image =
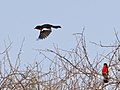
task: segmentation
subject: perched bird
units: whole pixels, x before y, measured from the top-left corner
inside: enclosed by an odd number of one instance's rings
[[[108,83],[108,68],[107,63],[104,63],[104,65],[102,69],[102,74],[104,78],[104,83]]]
[[[34,29],[40,30],[40,33],[38,39],[45,39],[52,31],[51,27],[52,28],[56,28],[55,29],[61,28],[61,26],[56,26],[49,24],[45,24],[41,25],[37,25]]]

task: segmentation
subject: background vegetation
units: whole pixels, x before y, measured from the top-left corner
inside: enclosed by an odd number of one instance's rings
[[[12,43],[8,45],[4,51],[0,53],[0,55],[3,55],[3,60],[0,60],[0,90],[119,90],[120,88],[120,56],[119,51],[120,45],[120,41],[118,37],[116,32],[115,31],[116,41],[112,44],[114,45],[102,45],[102,43],[98,44],[94,42],[90,42],[94,45],[96,45],[102,49],[105,48],[110,48],[111,51],[110,51],[105,54],[98,55],[93,59],[95,60],[90,60],[87,49],[85,37],[83,32],[81,33],[77,33],[73,35],[75,35],[77,44],[75,46],[72,50],[64,50],[55,46],[54,45],[54,50],[47,49],[43,50],[39,49],[35,49],[36,52],[39,53],[40,57],[44,57],[39,59],[44,60],[51,62],[49,66],[45,66],[50,69],[48,71],[44,71],[42,67],[41,62],[37,62],[33,64],[26,66],[23,70],[20,66],[21,57],[20,57],[24,41],[22,42],[21,47],[17,56],[16,62],[13,66],[10,59],[9,49],[12,45]],[[105,61],[108,64],[109,68],[109,80],[108,84],[103,82],[103,77],[101,73],[101,70]]]

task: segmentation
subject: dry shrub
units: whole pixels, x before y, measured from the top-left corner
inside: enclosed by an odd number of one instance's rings
[[[93,42],[91,42],[97,45],[101,48],[112,48],[111,51],[103,55],[97,56],[94,60],[90,60],[88,54],[88,50],[87,52],[85,37],[83,33],[84,32],[75,34],[77,43],[75,47],[71,50],[64,50],[54,46],[54,50],[47,49],[43,50],[39,49],[35,49],[35,51],[39,53],[39,55],[43,57],[44,55],[45,60],[49,60],[51,62],[49,66],[45,66],[49,68],[49,70],[45,72],[41,67],[42,67],[40,62],[36,62],[35,64],[29,65],[24,69],[21,70],[20,65],[20,57],[23,45],[24,39],[23,41],[19,52],[17,57],[18,57],[14,66],[11,64],[11,60],[9,58],[9,50],[7,50],[11,47],[11,43],[8,47],[7,45],[5,51],[0,54],[4,56],[4,61],[8,60],[6,61],[9,63],[3,62],[0,63],[0,90],[119,90],[120,86],[120,57],[119,52],[120,42],[118,38],[116,32],[115,34],[117,39],[115,45],[107,46],[101,44],[97,44]],[[109,82],[104,84],[101,72],[101,71],[104,61],[105,60],[106,60],[108,64],[109,68]],[[6,69],[6,63],[9,68],[9,70]],[[52,56],[53,57],[48,56],[48,52]]]

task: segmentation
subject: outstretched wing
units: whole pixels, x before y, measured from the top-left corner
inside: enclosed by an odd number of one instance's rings
[[[40,31],[39,39],[45,39],[51,32],[51,30],[42,30],[44,31]]]

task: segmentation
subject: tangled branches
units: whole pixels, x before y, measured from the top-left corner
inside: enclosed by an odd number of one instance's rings
[[[34,49],[35,51],[39,53],[40,56],[44,57],[46,61],[50,61],[51,62],[49,66],[47,64],[46,67],[50,69],[48,71],[44,71],[42,67],[40,62],[36,62],[36,63],[32,65],[28,65],[25,69],[21,70],[19,66],[20,55],[21,53],[18,54],[18,58],[17,58],[15,66],[12,65],[10,60],[9,57],[8,50],[11,45],[5,48],[7,49],[2,53],[0,54],[5,54],[5,59],[6,57],[9,62],[9,64],[10,70],[6,70],[6,67],[2,67],[2,63],[0,63],[0,86],[1,90],[5,89],[16,90],[116,90],[120,88],[120,56],[119,52],[120,44],[118,37],[116,45],[110,47],[102,45],[101,43],[99,44],[93,43],[101,47],[102,48],[111,48],[113,49],[109,52],[103,55],[99,56],[93,60],[90,59],[86,46],[86,42],[83,33],[79,33],[76,37],[77,45],[71,50],[64,50],[54,46],[54,50],[48,49],[43,50],[39,49]],[[103,82],[103,77],[101,73],[102,66],[106,60],[109,68],[109,80],[108,84]],[[20,49],[20,53],[21,52],[23,44],[22,44]],[[42,60],[40,58],[38,61]],[[1,69],[5,68],[4,69],[4,70]]]

